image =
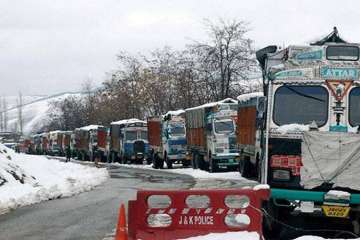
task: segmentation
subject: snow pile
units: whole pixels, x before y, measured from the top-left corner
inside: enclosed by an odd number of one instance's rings
[[[14,151],[0,144],[0,213],[22,206],[40,202],[46,200],[70,196],[89,190],[102,183],[109,177],[106,169],[102,169],[71,163],[66,163],[54,160],[50,160],[43,156],[35,156],[15,153]]]
[[[285,124],[287,125],[283,125],[275,130],[281,134],[293,133],[300,132],[309,131],[309,125],[295,124]]]
[[[213,233],[203,236],[192,237],[185,239],[188,240],[222,240],[226,239],[227,240],[237,240],[241,239],[242,240],[258,240],[260,239],[258,233],[255,232],[251,232],[243,231],[241,232],[237,232],[217,233]]]

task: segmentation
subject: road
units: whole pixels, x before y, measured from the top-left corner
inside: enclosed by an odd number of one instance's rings
[[[120,203],[126,203],[130,199],[135,199],[136,190],[140,188],[169,189],[187,189],[195,186],[195,181],[192,177],[170,173],[137,169],[125,168],[121,168],[113,165],[109,171],[111,178],[104,184],[91,191],[80,194],[69,198],[59,199],[44,202],[30,206],[23,207],[4,215],[0,215],[0,240],[18,240],[22,239],[31,240],[55,240],[103,239],[107,233],[113,232],[116,224],[118,211]]]

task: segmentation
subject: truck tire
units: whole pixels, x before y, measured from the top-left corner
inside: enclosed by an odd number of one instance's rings
[[[209,155],[209,172],[213,173],[218,171],[218,165],[215,159],[213,159],[211,153]]]
[[[167,166],[168,169],[172,169],[173,168],[173,164],[171,159],[168,158],[167,153],[168,152],[164,152],[164,162],[166,162]]]
[[[190,161],[186,160],[188,159],[183,159],[182,162],[182,166],[185,167],[189,167],[191,165]]]
[[[250,160],[248,156],[246,156],[242,158],[239,163],[239,171],[242,177],[246,178],[250,178],[251,176],[251,164]]]
[[[192,155],[191,164],[193,169],[197,169],[198,167],[197,162],[198,154],[194,153]]]
[[[154,157],[154,167],[157,169],[163,169],[164,165],[164,160],[159,157],[158,154],[155,154]]]

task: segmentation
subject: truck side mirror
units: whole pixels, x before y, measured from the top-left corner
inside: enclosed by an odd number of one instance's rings
[[[211,123],[207,123],[206,127],[207,131],[211,132],[212,130],[212,124]]]

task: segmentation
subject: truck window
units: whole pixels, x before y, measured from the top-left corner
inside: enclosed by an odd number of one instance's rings
[[[300,124],[309,124],[313,121],[315,121],[319,127],[325,125],[327,121],[328,117],[328,92],[325,87],[319,86],[283,86],[278,88],[275,94],[273,114],[273,120],[278,126],[295,123]]]
[[[351,61],[355,61],[359,59],[359,48],[356,46],[328,46],[326,50],[327,58],[329,60],[340,60]]]
[[[141,131],[140,134],[140,139],[147,140],[148,138],[148,132],[146,131]]]
[[[349,122],[351,126],[355,127],[360,125],[360,87],[356,87],[352,89],[349,94]]]
[[[234,124],[232,120],[216,120],[214,123],[215,128],[215,132],[218,133],[230,133],[234,131]]]
[[[132,141],[137,139],[137,132],[135,131],[126,131],[125,137],[126,139],[124,140],[127,140]]]

